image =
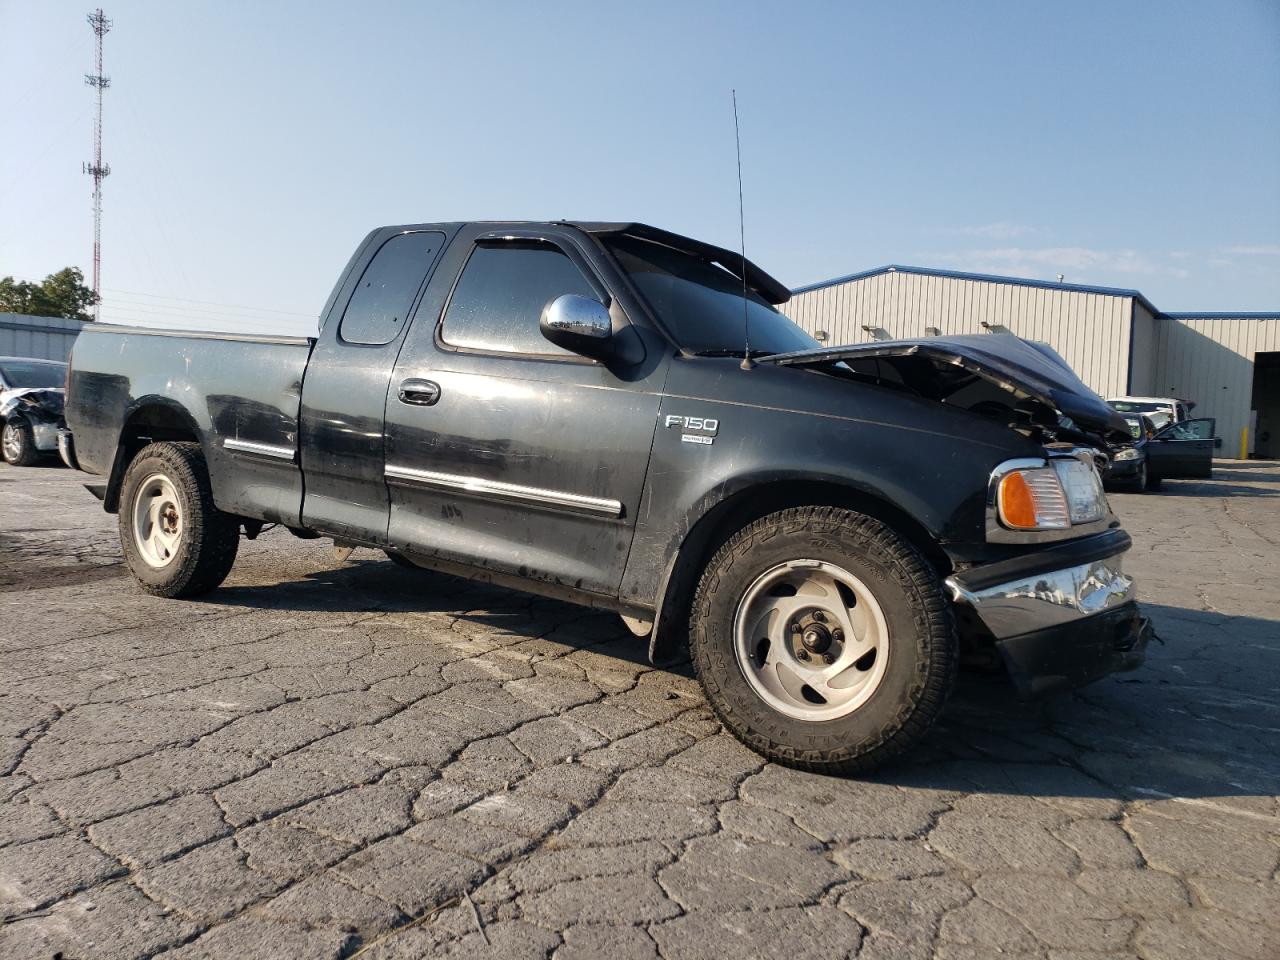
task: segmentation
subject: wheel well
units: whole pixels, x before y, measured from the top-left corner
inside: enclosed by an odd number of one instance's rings
[[[670,658],[686,643],[685,620],[702,570],[720,548],[739,530],[762,517],[789,508],[808,506],[834,506],[852,510],[877,518],[913,544],[942,578],[953,572],[951,560],[925,528],[915,519],[883,498],[835,482],[783,480],[749,487],[718,503],[697,522],[686,537],[674,562],[661,598],[650,647],[650,658],[656,661]]]
[[[120,492],[126,470],[139,451],[150,443],[163,441],[176,442],[188,441],[199,442],[198,431],[186,412],[169,404],[155,403],[141,406],[130,414],[121,430],[114,462],[104,497],[104,506],[108,513],[118,512]]]

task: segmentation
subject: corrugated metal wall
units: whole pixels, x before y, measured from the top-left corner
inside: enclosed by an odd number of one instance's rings
[[[76,337],[83,325],[81,321],[62,318],[38,317],[0,312],[0,356],[14,356],[66,361]]]
[[[827,330],[827,345],[864,342],[874,339],[915,338],[928,335],[927,327],[936,327],[943,334],[983,333],[982,323],[1052,345],[1088,385],[1105,397],[1127,393],[1132,297],[895,271],[856,279],[796,295],[780,309],[806,331]],[[863,331],[863,325],[877,328],[877,332]]]
[[[1129,394],[1139,396],[1152,396],[1157,390],[1157,319],[1143,303],[1135,301],[1134,306],[1131,350],[1130,351]]]
[[[1222,457],[1239,457],[1241,431],[1247,424],[1251,402],[1255,353],[1280,351],[1280,316],[1262,318],[1215,316],[1195,317],[1180,315],[1174,317],[1161,317],[1156,319],[1156,370],[1152,394],[1175,396],[1197,401],[1193,416],[1217,418],[1217,435],[1223,438]]]

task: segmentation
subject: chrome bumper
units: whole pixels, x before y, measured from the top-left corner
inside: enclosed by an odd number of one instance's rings
[[[1134,601],[1136,595],[1134,580],[1121,571],[1121,557],[1117,555],[1077,566],[1034,575],[976,590],[967,590],[951,576],[945,581],[954,602],[970,606],[997,641],[1070,623]]]

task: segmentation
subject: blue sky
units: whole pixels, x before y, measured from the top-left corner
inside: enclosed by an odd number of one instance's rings
[[[350,252],[366,230],[385,223],[494,218],[638,219],[730,246],[738,242],[730,87],[739,90],[749,256],[792,286],[893,262],[1139,288],[1165,310],[1280,310],[1280,2],[1273,0],[1110,2],[694,3],[187,3],[105,0],[115,28],[106,37],[107,96],[105,145],[104,318],[147,323],[295,332],[308,330]],[[91,157],[92,39],[83,2],[0,0],[0,273],[36,278],[70,263],[88,270],[91,257],[91,183],[79,166]]]

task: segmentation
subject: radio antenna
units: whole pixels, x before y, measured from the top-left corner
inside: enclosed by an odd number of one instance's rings
[[[741,262],[741,270],[743,301],[744,335],[744,354],[740,369],[751,370],[755,365],[751,357],[749,342],[749,327],[747,269],[747,261],[745,253],[745,230],[740,139],[738,113],[736,99],[736,89],[731,89],[735,129],[735,143],[737,163]]]

